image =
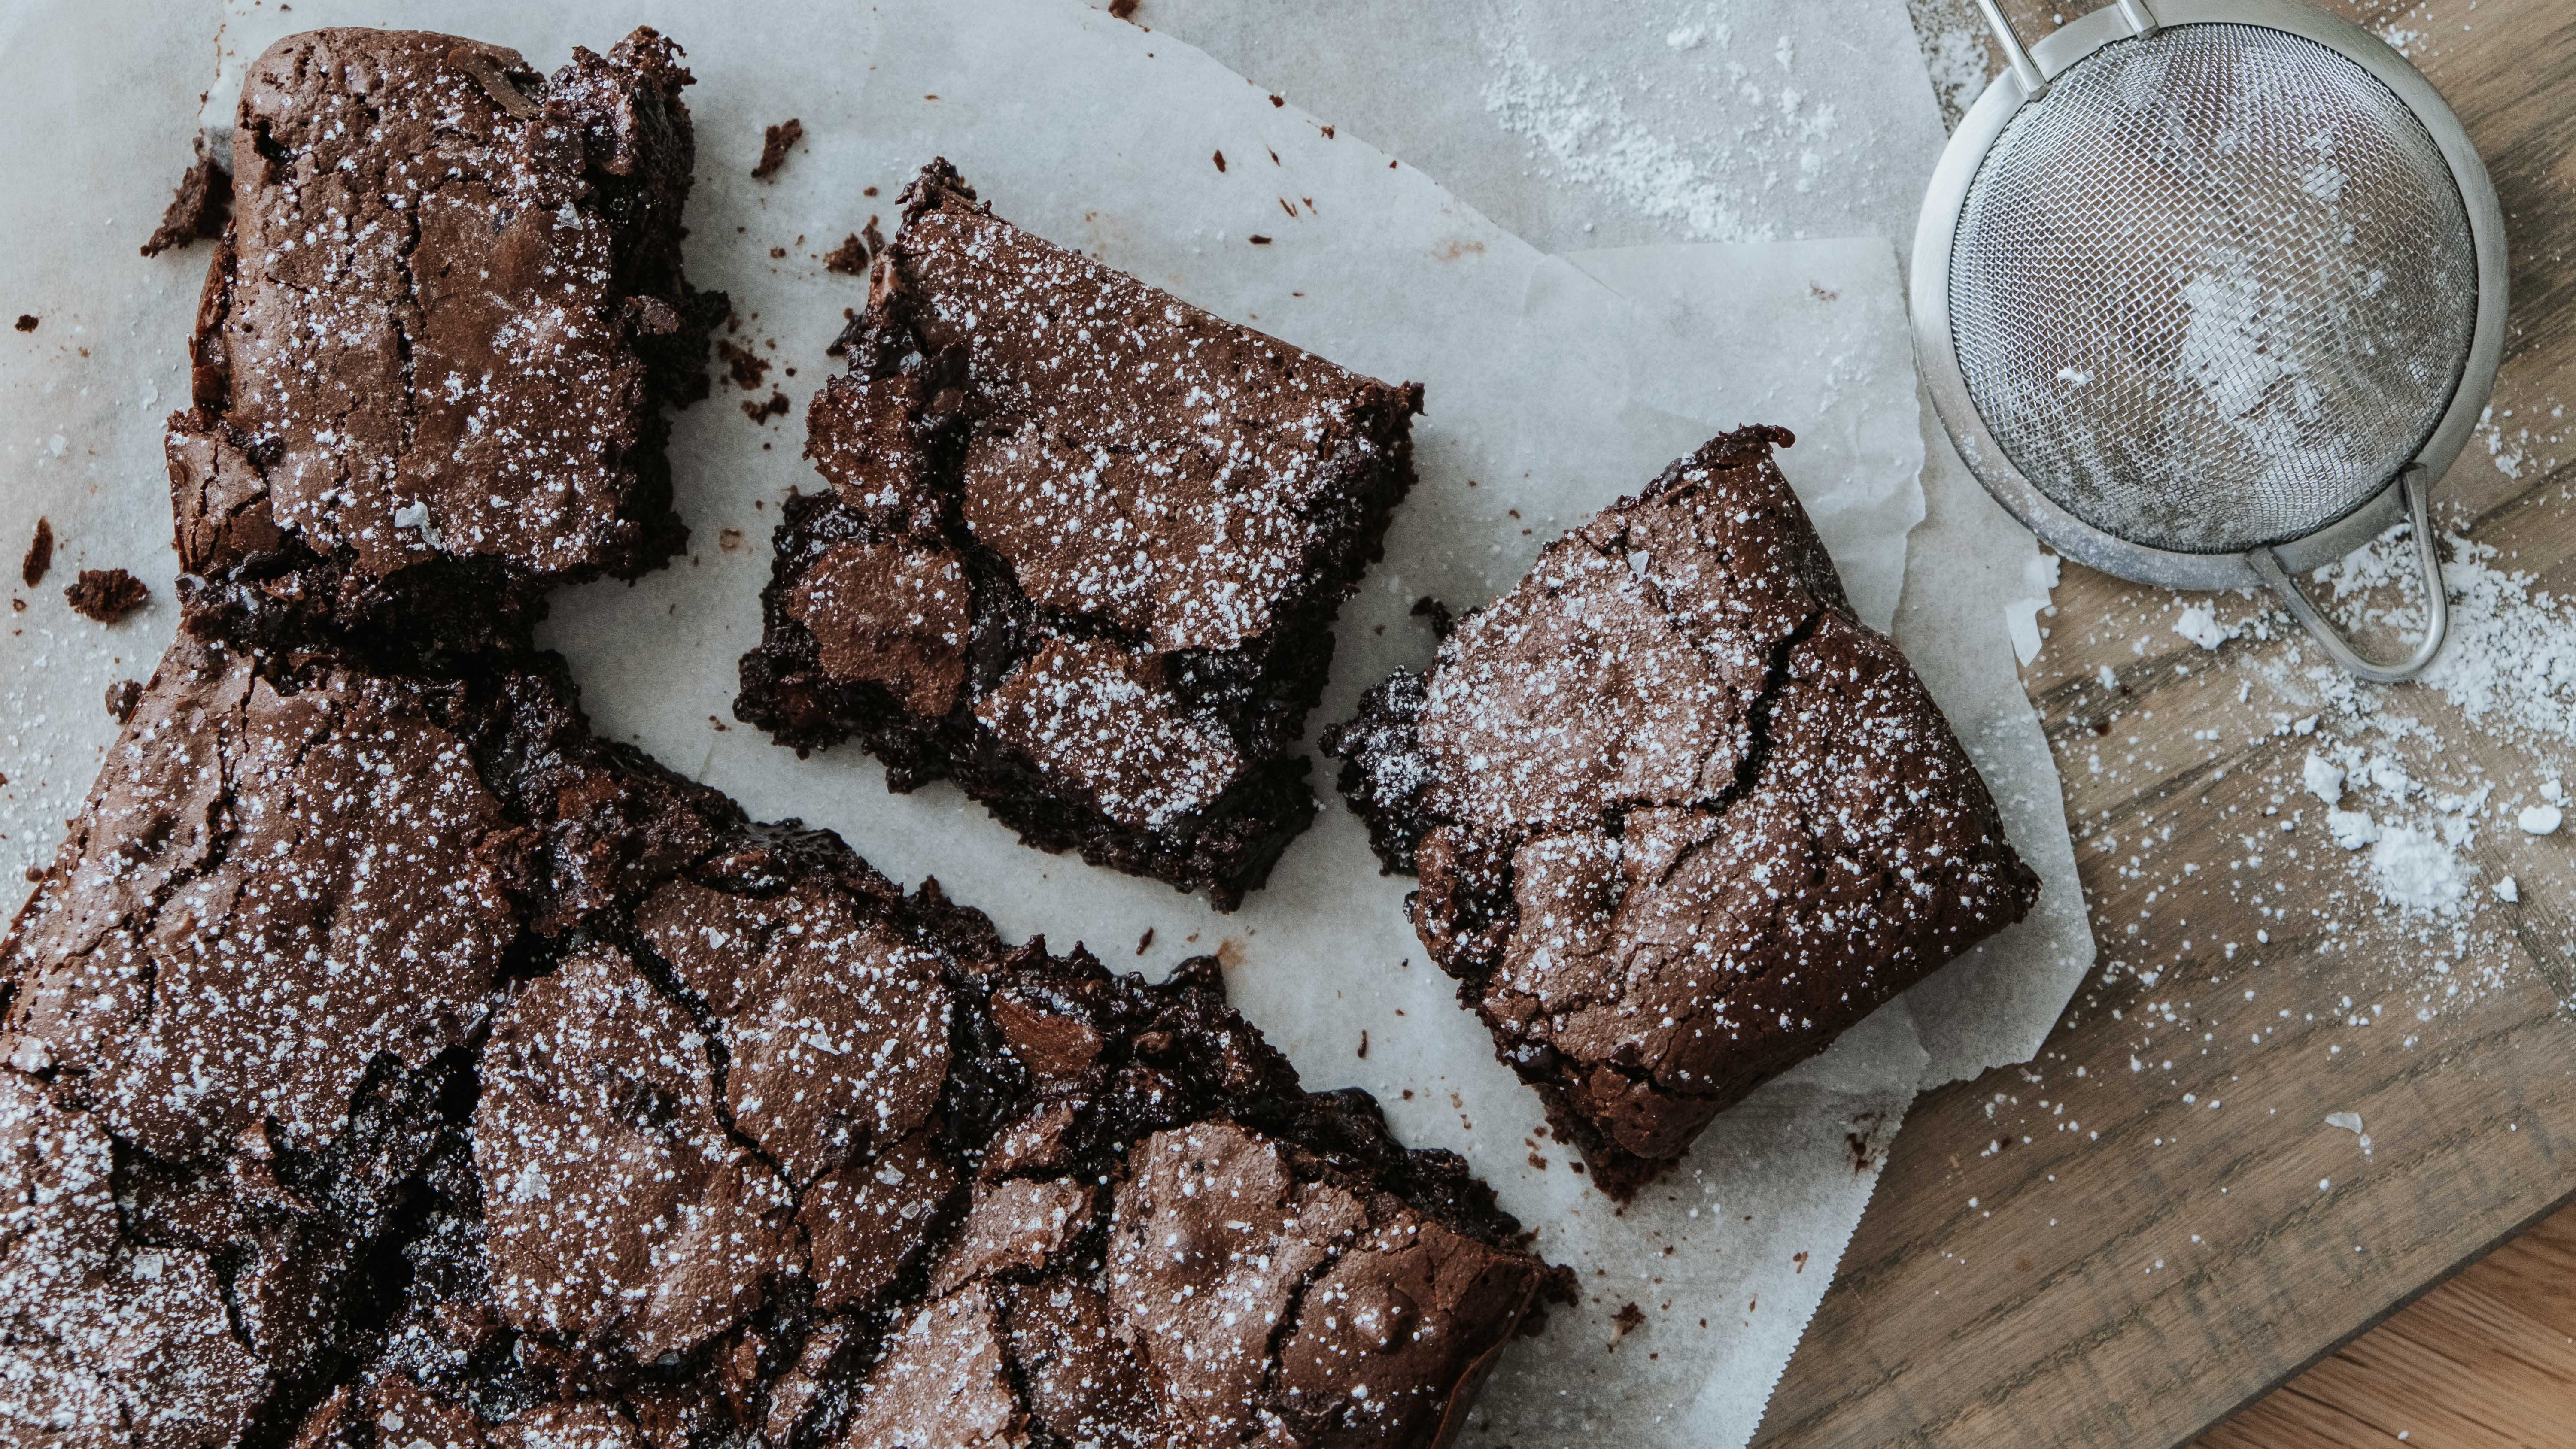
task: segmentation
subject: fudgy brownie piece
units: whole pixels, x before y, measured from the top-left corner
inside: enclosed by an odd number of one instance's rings
[[[1421,1444],[1556,1280],[1456,1156],[1400,1148],[1364,1094],[1315,1095],[1225,1002],[1211,960],[1158,987],[998,935],[929,886],[909,898],[826,833],[752,825],[732,803],[589,733],[557,660],[478,654],[464,670],[390,669],[329,648],[267,655],[182,635],[147,685],[67,843],[0,948],[0,1426],[160,1444],[600,1445],[695,1449],[757,1433],[778,1446],[891,1442],[956,1423],[917,1396],[920,1328],[980,1308],[1016,1339],[991,1346],[1001,1397],[976,1401],[1034,1443],[1162,1436],[1201,1420]],[[1145,1272],[1238,1305],[1218,1331],[1127,1285]],[[1268,1209],[1204,1223],[1189,1212],[1200,1164]],[[1085,1396],[1101,1354],[1121,1365],[1117,1397]]]
[[[555,584],[652,568],[686,541],[671,504],[662,409],[703,395],[707,325],[725,306],[683,280],[679,242],[695,152],[676,46],[642,28],[602,56],[582,49],[549,79],[508,50],[437,33],[334,29],[286,37],[252,62],[239,108],[232,159],[236,211],[206,278],[193,347],[195,407],[172,418],[167,449],[184,589],[195,627],[274,643],[322,628],[371,630],[396,641],[478,645],[514,637]]]
[[[828,835],[751,830],[650,893],[623,942],[587,941],[517,990],[480,1061],[480,1100],[428,1171],[426,1226],[408,1247],[415,1291],[379,1354],[320,1404],[302,1442],[368,1449],[385,1414],[437,1427],[432,1443],[682,1445],[757,1436],[774,1446],[1265,1442],[1430,1444],[1497,1351],[1562,1279],[1518,1245],[1516,1226],[1452,1154],[1402,1150],[1363,1094],[1305,1094],[1286,1061],[1225,1004],[1210,960],[1157,987],[1034,944],[1007,950],[983,918],[925,891],[907,899]]]
[[[778,534],[762,644],[744,657],[737,715],[802,751],[855,736],[884,762],[892,789],[950,776],[1031,844],[1204,892],[1223,910],[1237,905],[1316,810],[1295,745],[1327,675],[1333,615],[1379,550],[1390,512],[1411,484],[1409,427],[1420,389],[1379,383],[1200,310],[996,218],[944,161],[933,162],[903,195],[903,229],[872,267],[869,303],[841,339],[851,365],[812,401],[807,451],[833,492],[792,499]]]
[[[1673,1162],[1714,1115],[2033,905],[2039,882],[2007,844],[1992,798],[1936,706],[1891,641],[1858,623],[1804,511],[1770,458],[1786,431],[1751,427],[1718,438],[1546,549],[1517,587],[1457,624],[1426,677],[1402,672],[1365,696],[1359,718],[1328,733],[1325,748],[1345,760],[1340,784],[1387,867],[1420,875],[1411,908],[1419,936],[1495,1035],[1498,1055],[1539,1091],[1555,1129],[1580,1147],[1602,1188],[1623,1198]]]
[[[0,1111],[35,1147],[0,1168],[0,1316],[0,1424],[76,1413],[8,1391],[32,1380],[80,1386],[77,1414],[155,1424],[148,1444],[222,1444],[297,1411],[400,1300],[387,1255],[410,1231],[414,1178],[449,1122],[474,1102],[474,1059],[507,984],[639,897],[643,884],[711,850],[739,811],[588,735],[557,664],[529,658],[470,678],[375,672],[328,651],[265,659],[183,634],[142,689],[82,814],[0,948]],[[77,1221],[87,1166],[103,1155],[117,1211]],[[56,1298],[10,1290],[57,1276],[81,1291]]]

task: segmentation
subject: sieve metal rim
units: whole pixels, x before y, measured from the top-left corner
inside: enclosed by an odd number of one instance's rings
[[[2033,91],[2031,81],[2051,81],[2099,51],[2137,35],[2127,1],[2078,18],[2029,47],[2030,75],[2009,67],[1991,83],[1954,130],[1927,191],[1912,255],[1910,293],[1918,367],[1945,427],[1971,471],[1998,502],[2060,554],[2122,578],[2177,589],[2255,588],[2272,582],[2249,554],[2194,554],[2139,545],[2102,531],[2059,506],[2018,470],[1978,413],[1958,359],[1949,312],[1949,275],[1955,240],[1970,190],[1988,155]],[[2485,167],[2453,111],[2414,65],[2363,28],[2289,0],[2146,0],[2154,21],[2167,30],[2209,23],[2273,29],[2320,45],[2360,65],[2414,111],[2446,161],[2467,212],[2478,273],[2478,304],[2467,362],[2447,410],[2412,464],[2397,471],[2374,496],[2323,529],[2271,549],[2293,574],[2332,562],[2408,516],[2408,502],[2395,482],[2410,471],[2427,486],[2445,473],[2468,443],[2490,399],[2502,354],[2507,297],[2507,258],[2502,211]]]

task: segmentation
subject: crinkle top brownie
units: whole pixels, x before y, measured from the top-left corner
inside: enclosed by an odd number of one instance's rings
[[[480,645],[524,622],[547,585],[650,568],[683,545],[685,533],[671,509],[661,408],[703,394],[706,330],[723,297],[691,291],[682,275],[679,240],[695,152],[677,47],[642,28],[602,56],[583,49],[549,79],[508,50],[438,33],[337,29],[288,36],[252,62],[232,145],[236,215],[208,272],[194,343],[196,407],[173,417],[167,446],[179,552],[200,625],[273,640],[321,623]]]
[[[728,801],[588,732],[557,661],[477,654],[468,669],[388,671],[327,648],[267,656],[183,636],[154,674],[69,840],[0,951],[0,1427],[74,1429],[76,1443],[211,1446],[258,1440],[382,1449],[389,1421],[434,1444],[691,1446],[758,1433],[783,1446],[949,1434],[967,1408],[923,1398],[922,1340],[981,1323],[971,1409],[1033,1435],[1167,1437],[1183,1422],[1363,1427],[1381,1443],[1423,1443],[1556,1278],[1454,1155],[1398,1147],[1364,1094],[1315,1095],[1225,1002],[1209,961],[1158,987],[997,935],[930,887],[909,899],[827,834],[753,825]],[[1269,1198],[1249,1225],[1193,1223],[1161,1183],[1210,1161]],[[1224,1326],[1173,1315],[1127,1285],[1140,1252],[1158,1277],[1236,1305]]]
[[[1952,957],[2028,912],[2039,884],[2008,844],[1990,794],[1931,699],[1891,641],[1858,623],[1805,513],[1770,457],[1786,431],[1752,427],[1714,440],[1547,549],[1516,588],[1457,624],[1426,677],[1400,673],[1365,697],[1360,717],[1328,734],[1327,749],[1345,759],[1341,785],[1388,867],[1419,873],[1412,909],[1419,935],[1493,1031],[1499,1056],[1539,1089],[1556,1129],[1580,1145],[1602,1187],[1624,1197],[1676,1159],[1714,1115]]]
[[[475,1055],[510,980],[634,903],[646,883],[708,853],[741,818],[728,804],[588,735],[557,664],[532,658],[461,677],[375,672],[329,651],[266,659],[182,635],[152,675],[58,856],[0,944],[0,1135],[25,1151],[0,1157],[0,1427],[77,1426],[76,1441],[162,1445],[224,1445],[296,1411],[400,1292],[380,1260],[408,1232],[414,1180],[453,1116],[471,1104]],[[116,1199],[101,1216],[82,1218],[94,1188]]]
[[[1376,382],[1203,311],[996,218],[945,162],[933,162],[905,194],[905,226],[874,267],[868,307],[843,337],[852,368],[814,398],[807,450],[834,493],[792,502],[780,535],[763,645],[745,658],[739,715],[802,749],[857,735],[887,763],[897,789],[949,774],[1031,842],[1237,902],[1314,810],[1292,750],[1329,666],[1331,617],[1378,549],[1391,509],[1411,482],[1409,422],[1420,392]]]

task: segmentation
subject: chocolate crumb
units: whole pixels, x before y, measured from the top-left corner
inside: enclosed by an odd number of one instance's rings
[[[728,375],[744,391],[757,391],[764,383],[771,363],[751,349],[718,338],[714,344],[719,355],[727,365]]]
[[[750,173],[754,179],[769,179],[777,173],[785,161],[788,151],[802,139],[804,132],[800,119],[792,118],[766,128],[761,157]]]
[[[1412,617],[1422,618],[1428,621],[1436,639],[1445,641],[1454,629],[1455,619],[1451,610],[1434,598],[1424,596],[1417,599],[1409,611]]]
[[[1268,97],[1274,108],[1282,108],[1285,104],[1284,98],[1278,94],[1273,94]]]
[[[880,194],[877,186],[873,185],[863,188],[862,195],[865,197],[875,197]]]
[[[128,572],[120,568],[104,570],[82,570],[75,583],[64,590],[66,600],[76,612],[104,624],[115,624],[143,605],[148,597],[147,587]]]
[[[22,314],[16,319],[15,328],[21,332],[34,332],[40,324],[40,319],[32,314]]]
[[[1250,245],[1270,245],[1273,239],[1266,235],[1254,234],[1248,237]]]
[[[858,234],[852,232],[843,242],[825,253],[822,259],[826,270],[843,275],[859,276],[866,274],[871,251]]]
[[[22,563],[22,578],[25,585],[32,588],[41,584],[50,567],[54,550],[54,535],[48,518],[40,517]]]
[[[140,682],[132,680],[120,680],[109,685],[105,691],[104,702],[107,714],[120,725],[129,722],[139,703],[141,694]]]
[[[1227,170],[1227,164],[1220,148],[1212,153],[1215,167],[1222,174]]]
[[[766,402],[744,401],[741,405],[744,414],[755,423],[764,423],[768,418],[786,416],[791,410],[791,404],[782,392],[774,390]]]
[[[1630,1302],[1623,1305],[1613,1316],[1613,1321],[1617,1328],[1618,1337],[1622,1338],[1646,1324],[1646,1315],[1636,1303]]]
[[[1138,0],[1111,0],[1107,12],[1114,18],[1122,20],[1130,20],[1138,9]]]
[[[1369,1053],[1369,1032],[1364,1029],[1360,1032],[1356,1055],[1360,1059],[1366,1059]]]
[[[1135,953],[1141,957],[1151,946],[1155,938],[1155,928],[1148,927],[1141,935]]]
[[[195,143],[195,158],[183,176],[157,228],[139,250],[146,258],[220,234],[229,219],[231,206],[231,178],[206,149],[202,136]]]

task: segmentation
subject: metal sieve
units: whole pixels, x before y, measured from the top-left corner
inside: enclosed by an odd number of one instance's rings
[[[2270,586],[2345,669],[2379,681],[2411,677],[2433,659],[2448,626],[2427,492],[2464,447],[2490,396],[2501,349],[2507,275],[2501,211],[2485,171],[2453,113],[2406,59],[2360,28],[2283,0],[2118,0],[2025,49],[1992,0],[1979,0],[2011,63],[1964,118],[1937,168],[1919,224],[1911,282],[1918,352],[1939,411],[1964,460],[1998,500],[2060,553],[2121,577],[2180,589]],[[2292,577],[2339,557],[2402,519],[2411,523],[2427,598],[2423,636],[2410,658],[2392,665],[2365,660],[2313,606]]]

